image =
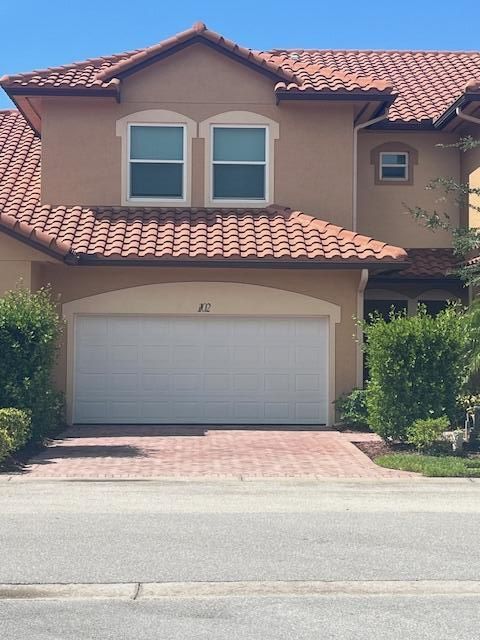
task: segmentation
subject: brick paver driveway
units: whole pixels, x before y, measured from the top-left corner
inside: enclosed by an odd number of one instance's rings
[[[384,469],[377,466],[351,442],[377,437],[369,434],[345,434],[333,431],[241,430],[217,430],[205,431],[200,428],[165,429],[158,426],[97,427],[81,427],[69,429],[26,465],[24,474],[31,477],[60,478],[140,478],[163,477],[167,478],[194,477],[258,478],[271,477],[320,478],[381,478],[410,477],[408,473]]]

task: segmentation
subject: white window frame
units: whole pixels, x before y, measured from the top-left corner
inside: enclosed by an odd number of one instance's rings
[[[210,168],[210,192],[212,202],[219,203],[243,203],[248,202],[254,205],[256,204],[265,205],[269,200],[269,152],[270,144],[268,124],[239,124],[227,123],[223,124],[213,123],[210,126],[210,160],[209,164]],[[265,129],[265,161],[218,161],[214,160],[214,141],[215,129],[220,129],[225,128],[231,129],[235,128],[256,129]],[[214,197],[214,165],[251,165],[264,166],[264,198],[248,198]]]
[[[143,122],[129,122],[127,128],[127,197],[129,201],[137,203],[168,202],[174,201],[181,204],[186,202],[187,159],[187,128],[185,124],[179,123]],[[131,132],[133,127],[160,127],[165,128],[170,127],[181,128],[183,132],[183,145],[182,149],[183,159],[179,160],[136,159],[131,159]],[[131,163],[152,164],[182,164],[182,195],[178,197],[168,196],[134,196],[131,192]]]
[[[409,151],[393,151],[384,151],[380,152],[379,163],[379,180],[385,182],[395,181],[398,182],[405,182],[409,180]],[[383,169],[384,167],[388,168],[393,167],[397,168],[402,167],[405,169],[405,176],[400,178],[401,177],[383,177]],[[387,155],[403,155],[405,158],[405,164],[400,164],[384,163],[383,157]]]

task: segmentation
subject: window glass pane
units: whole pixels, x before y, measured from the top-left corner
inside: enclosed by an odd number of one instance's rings
[[[130,155],[131,159],[160,160],[183,160],[183,127],[146,126],[131,126]]]
[[[407,175],[406,167],[386,167],[382,166],[382,179],[406,179]]]
[[[214,132],[213,159],[219,161],[265,161],[265,137],[266,133],[264,128],[245,128],[214,128]]]
[[[402,165],[406,164],[406,154],[386,154],[386,153],[382,155],[382,163],[385,164],[395,164]]]
[[[243,199],[265,199],[265,165],[232,165],[222,164],[213,166],[213,198],[220,198]]]
[[[151,163],[130,163],[130,195],[134,197],[147,197],[178,198],[182,198],[183,168],[183,164]]]

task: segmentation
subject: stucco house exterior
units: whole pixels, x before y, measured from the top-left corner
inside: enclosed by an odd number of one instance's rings
[[[362,383],[363,367],[354,317],[395,304],[415,314],[417,301],[425,301],[433,313],[449,298],[465,298],[466,292],[452,271],[455,262],[448,232],[429,232],[411,218],[406,206],[436,207],[436,194],[424,188],[434,176],[448,176],[480,185],[480,149],[461,154],[456,148],[439,148],[467,134],[480,136],[480,53],[301,50],[251,51],[199,25],[151,47],[49,69],[2,77],[0,83],[19,109],[0,112],[0,295],[19,284],[37,289],[48,284],[59,295],[67,326],[56,375],[58,386],[65,391],[70,424],[130,423],[275,424],[331,424],[334,420],[334,399]],[[448,203],[450,219],[459,225],[478,223],[467,211]]]

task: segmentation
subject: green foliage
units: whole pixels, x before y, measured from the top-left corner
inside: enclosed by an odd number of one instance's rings
[[[17,450],[25,444],[30,436],[31,428],[31,418],[29,412],[13,408],[0,409],[0,463],[8,454]]]
[[[438,418],[418,419],[406,429],[407,442],[420,450],[431,448],[434,443],[439,440],[443,432],[447,430],[450,425],[450,422],[447,416],[442,416]]]
[[[477,255],[480,249],[480,229],[474,228],[459,228],[451,222],[450,217],[444,209],[429,210],[418,206],[411,206],[405,205],[412,216],[424,226],[433,231],[440,229],[448,231],[452,234],[452,244],[454,252],[458,257],[467,260],[457,270],[457,275],[468,285],[480,285],[480,263],[471,262],[467,261],[471,255]],[[437,200],[438,204],[451,202],[459,207],[480,213],[480,206],[476,203],[480,194],[480,188],[467,183],[462,183],[451,177],[438,177],[430,181],[426,189],[439,193]],[[466,136],[452,144],[436,145],[445,148],[456,148],[464,153],[480,146],[480,140],[476,140],[471,136]]]
[[[480,373],[480,298],[476,298],[472,303],[468,310],[467,317],[470,326],[471,346],[471,356],[469,362],[469,380],[468,378],[469,387],[475,387],[476,379]]]
[[[11,436],[8,430],[4,428],[0,427],[0,462],[5,459],[5,458],[13,449],[13,441]]]
[[[464,314],[456,306],[449,306],[435,317],[429,316],[420,304],[417,316],[407,317],[405,313],[392,313],[388,322],[378,315],[371,318],[371,322],[362,324],[366,337],[365,348],[370,377],[367,392],[368,421],[373,430],[386,439],[405,441],[407,428],[419,419],[447,417],[454,424],[457,413],[457,398],[466,375],[469,352],[469,326]]]
[[[368,412],[366,402],[366,391],[363,389],[353,389],[352,392],[342,394],[335,402],[335,406],[339,413],[339,417],[342,423],[348,426],[359,428],[368,428]]]
[[[31,410],[32,420],[32,438],[38,441],[57,427],[59,398],[52,385],[52,372],[57,353],[58,342],[63,326],[50,292],[47,288],[34,293],[22,288],[7,293],[0,301],[0,406]]]
[[[466,458],[455,456],[441,456],[421,455],[413,453],[409,454],[389,454],[381,456],[375,459],[375,463],[382,467],[412,472],[422,473],[424,476],[435,477],[480,477],[480,459],[476,458]]]
[[[12,408],[0,409],[0,431],[7,433],[10,439],[10,451],[15,451],[22,447],[29,439],[31,430],[31,417],[28,411]]]

